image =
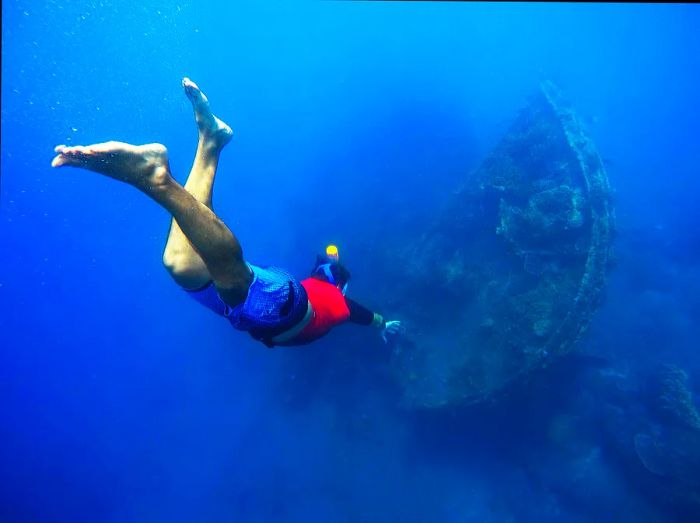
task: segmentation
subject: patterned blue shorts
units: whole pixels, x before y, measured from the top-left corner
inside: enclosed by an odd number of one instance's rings
[[[197,291],[186,291],[194,299],[230,321],[234,328],[264,336],[267,332],[271,335],[286,330],[306,315],[308,298],[304,289],[296,278],[282,269],[275,267],[260,267],[248,264],[253,273],[253,280],[249,288],[246,300],[242,303],[232,307],[225,303],[212,283]]]

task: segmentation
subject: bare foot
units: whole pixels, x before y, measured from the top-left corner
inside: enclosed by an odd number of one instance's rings
[[[225,123],[215,116],[211,110],[209,102],[207,98],[197,85],[188,78],[183,78],[182,83],[186,95],[192,104],[195,114],[195,118],[199,131],[201,137],[206,140],[211,141],[212,145],[221,148],[231,140],[233,133],[230,127]]]
[[[133,185],[142,190],[147,191],[161,186],[171,179],[168,162],[167,149],[163,145],[155,143],[137,146],[121,142],[112,141],[85,146],[69,146],[61,145],[54,148],[57,154],[52,161],[51,167],[72,166],[94,171]]]

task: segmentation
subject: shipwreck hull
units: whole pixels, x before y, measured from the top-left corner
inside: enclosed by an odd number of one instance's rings
[[[598,153],[570,108],[562,101],[557,89],[547,82],[541,88],[481,166],[468,177],[427,232],[401,253],[401,288],[391,287],[392,310],[403,319],[409,331],[398,343],[391,365],[409,407],[433,408],[484,401],[536,369],[546,366],[552,358],[570,351],[583,334],[600,300],[609,263],[613,220],[608,179]]]

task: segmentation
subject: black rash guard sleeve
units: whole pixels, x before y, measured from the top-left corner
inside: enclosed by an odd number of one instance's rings
[[[349,309],[350,313],[349,321],[358,324],[367,326],[372,325],[375,317],[375,314],[371,311],[358,303],[346,297],[346,303]]]

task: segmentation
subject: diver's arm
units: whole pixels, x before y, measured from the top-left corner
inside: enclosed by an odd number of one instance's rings
[[[371,311],[353,300],[346,298],[346,303],[350,311],[349,321],[361,325],[370,326],[375,326],[381,328],[385,327],[385,322],[382,316]]]
[[[346,303],[350,311],[349,321],[357,324],[376,327],[380,329],[381,336],[385,343],[389,343],[390,340],[403,331],[400,321],[386,321],[382,315],[373,312],[354,301],[346,298]]]

